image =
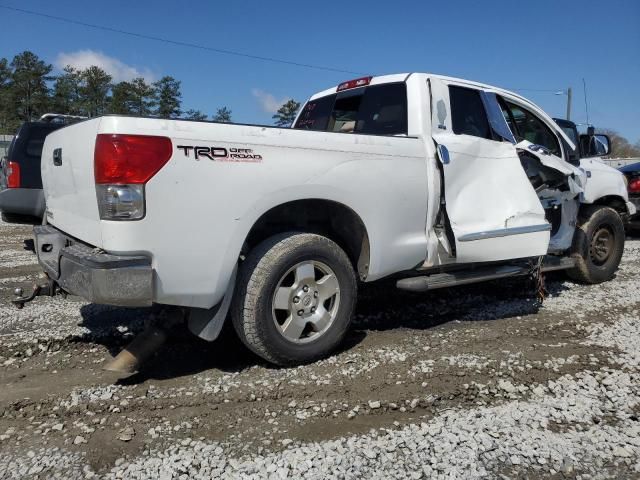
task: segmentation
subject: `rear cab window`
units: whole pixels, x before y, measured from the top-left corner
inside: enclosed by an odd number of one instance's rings
[[[407,135],[408,130],[407,113],[407,96],[405,83],[389,83],[351,89],[309,101],[303,109],[294,127],[298,129],[346,133],[381,135]]]

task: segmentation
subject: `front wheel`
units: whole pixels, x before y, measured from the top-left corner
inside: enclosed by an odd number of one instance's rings
[[[591,206],[585,208],[580,215],[580,222],[575,232],[570,256],[576,261],[576,266],[566,272],[573,279],[585,283],[594,284],[603,282],[612,278],[620,263],[624,248],[625,235],[624,226],[619,214],[610,207],[600,206]]]
[[[240,338],[248,348],[271,363],[284,366],[308,363],[326,356],[338,346],[344,337],[349,326],[357,295],[357,283],[353,266],[344,251],[333,241],[320,235],[307,233],[286,233],[266,239],[252,251],[240,267],[232,308],[232,319],[234,327]]]

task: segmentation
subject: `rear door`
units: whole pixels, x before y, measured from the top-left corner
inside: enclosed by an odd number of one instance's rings
[[[548,249],[551,225],[545,220],[545,212],[520,163],[513,136],[507,126],[495,96],[474,86],[430,77],[432,121],[432,137],[436,145],[444,179],[444,207],[451,235],[455,242],[456,262],[483,262],[545,255]]]

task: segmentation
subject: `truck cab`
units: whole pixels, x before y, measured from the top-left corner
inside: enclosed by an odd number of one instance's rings
[[[433,150],[434,161],[428,163],[428,177],[437,181],[430,190],[430,205],[437,206],[428,215],[435,228],[427,233],[430,248],[425,267],[456,263],[483,262],[563,252],[570,247],[580,205],[592,203],[604,197],[602,187],[609,188],[610,199],[621,214],[627,214],[631,206],[625,199],[622,182],[617,172],[598,162],[582,162],[581,142],[575,127],[565,129],[535,105],[519,95],[494,87],[448,77],[414,74],[408,76],[404,83],[394,76],[377,79],[363,78],[343,83],[334,91],[327,91],[314,95],[302,109],[294,128],[340,132],[415,136],[424,138],[426,151]],[[413,112],[409,111],[409,126],[403,121],[407,111],[402,99],[405,86],[412,101]],[[424,108],[415,108],[422,93]],[[422,124],[411,124],[413,119],[422,119]],[[394,124],[390,111],[397,116]],[[427,108],[431,118],[424,118]],[[607,136],[600,136],[608,144]]]

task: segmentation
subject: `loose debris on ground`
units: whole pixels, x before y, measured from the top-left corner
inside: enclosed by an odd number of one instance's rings
[[[363,287],[352,329],[341,353],[315,364],[291,369],[275,369],[248,353],[227,331],[221,341],[209,344],[187,334],[177,334],[140,373],[121,380],[100,368],[142,329],[151,309],[125,309],[87,304],[77,298],[40,298],[20,311],[9,304],[15,286],[28,287],[40,273],[33,254],[23,248],[23,240],[30,237],[30,228],[0,223],[0,478],[122,479],[222,478],[291,479],[520,478],[587,479],[640,477],[640,240],[628,239],[621,267],[614,281],[596,286],[576,285],[559,275],[546,278],[549,295],[543,305],[524,293],[527,286],[512,280],[414,295],[399,292],[384,284]]]

